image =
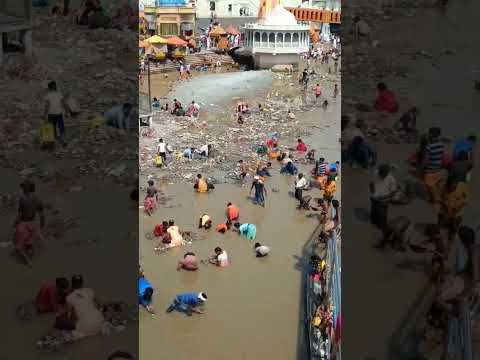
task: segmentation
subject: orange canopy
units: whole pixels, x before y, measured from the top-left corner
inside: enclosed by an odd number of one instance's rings
[[[209,36],[215,37],[222,36],[227,34],[224,29],[220,26],[216,26],[211,32],[210,30]]]
[[[167,45],[176,46],[187,46],[188,43],[184,40],[176,36],[172,36],[167,39]]]
[[[225,30],[225,32],[231,35],[239,35],[240,33],[233,25],[229,25]]]

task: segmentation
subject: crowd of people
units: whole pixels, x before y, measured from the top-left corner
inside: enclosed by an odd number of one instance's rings
[[[403,115],[398,115],[399,106],[394,93],[383,82],[377,85],[377,97],[372,106],[377,115],[383,120],[383,124],[370,124],[359,118],[352,124],[350,117],[342,116],[342,157],[349,165],[375,169],[375,176],[369,184],[370,216],[371,222],[378,230],[378,239],[377,248],[382,249],[390,248],[396,251],[428,254],[431,258],[430,279],[436,290],[436,295],[426,321],[426,333],[438,332],[447,333],[446,319],[458,313],[460,300],[464,297],[472,294],[473,289],[469,285],[476,267],[473,250],[476,239],[476,233],[474,229],[464,224],[462,214],[469,201],[470,176],[474,167],[476,136],[471,135],[455,140],[450,150],[442,136],[441,127],[430,127],[424,135],[417,130],[417,117],[420,113],[417,106],[410,107]],[[407,179],[398,180],[395,175],[396,166],[388,163],[378,163],[377,152],[367,138],[370,136],[377,136],[378,131],[371,131],[379,126],[390,129],[400,137],[411,138],[412,135],[417,137],[417,149],[405,159],[411,171],[412,177],[409,182],[420,182],[423,186],[425,200],[431,204],[432,213],[437,220],[426,228],[424,234],[418,233],[410,216],[402,216],[390,217],[390,207],[399,204],[409,204],[415,194],[409,190]],[[452,259],[456,259],[453,266]]]

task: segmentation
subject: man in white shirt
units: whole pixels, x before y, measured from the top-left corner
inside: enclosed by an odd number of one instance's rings
[[[298,201],[302,202],[303,196],[303,190],[307,185],[307,180],[304,176],[303,173],[299,173],[297,178],[295,181],[295,197]]]
[[[390,174],[391,166],[384,164],[379,166],[377,173],[378,177],[375,181],[370,183],[371,216],[371,223],[377,226],[378,229],[383,232],[387,231],[388,219],[388,206],[395,193],[398,189],[397,183],[394,177]]]
[[[254,248],[256,253],[256,257],[264,257],[268,255],[270,250],[270,248],[259,243],[255,243]]]
[[[63,116],[65,111],[67,108],[64,96],[60,91],[58,91],[56,83],[52,80],[48,85],[48,92],[44,98],[45,103],[44,118],[48,120],[49,123],[51,123],[54,129],[55,138],[63,142],[65,134],[64,120]]]
[[[210,263],[220,267],[225,267],[229,265],[227,252],[219,247],[217,247],[213,250],[215,254],[210,258]]]
[[[212,145],[208,144],[209,145],[204,145],[199,148],[199,154],[208,158],[211,156]]]
[[[166,159],[167,159],[166,155],[167,147],[166,143],[164,142],[162,138],[160,138],[159,141],[157,148],[157,154],[162,157],[163,163],[166,164]]]

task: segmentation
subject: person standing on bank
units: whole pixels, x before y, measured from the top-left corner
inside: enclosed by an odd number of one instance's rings
[[[48,85],[48,93],[46,94],[44,99],[45,103],[44,117],[53,126],[54,130],[55,138],[65,145],[64,139],[65,135],[64,114],[68,111],[66,111],[68,108],[66,104],[65,99],[62,93],[57,89],[57,85],[55,81],[51,81]]]
[[[377,171],[378,177],[375,181],[370,183],[371,216],[371,223],[377,226],[377,227],[382,233],[386,231],[388,222],[388,209],[389,203],[398,188],[395,178],[390,173],[390,166],[385,164],[379,166],[378,173]]]

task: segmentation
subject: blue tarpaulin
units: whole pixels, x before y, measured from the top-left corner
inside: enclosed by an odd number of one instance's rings
[[[187,4],[187,0],[157,0],[156,2],[156,6],[159,7],[163,7],[182,6],[186,6]]]

